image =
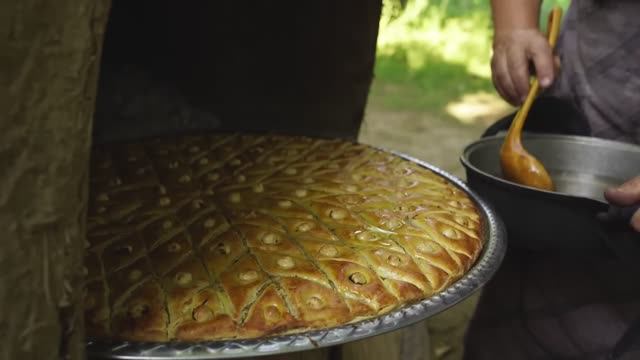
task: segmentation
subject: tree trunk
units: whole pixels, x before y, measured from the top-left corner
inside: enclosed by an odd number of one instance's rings
[[[109,9],[109,0],[56,0],[2,0],[0,8],[0,192],[0,359],[80,359],[84,357],[82,307],[83,258],[85,238],[85,219],[92,120],[102,40]]]

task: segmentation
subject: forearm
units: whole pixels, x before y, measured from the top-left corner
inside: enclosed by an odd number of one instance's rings
[[[492,16],[493,14],[494,31],[497,33],[509,30],[538,28],[541,0],[491,0]]]

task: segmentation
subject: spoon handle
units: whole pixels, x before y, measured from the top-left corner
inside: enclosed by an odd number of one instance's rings
[[[549,13],[547,29],[547,35],[550,46],[553,50],[555,48],[559,34],[562,16],[563,11],[561,7],[555,6]]]
[[[533,80],[530,87],[529,92],[525,101],[515,116],[512,125],[515,131],[509,131],[509,134],[519,134],[524,124],[524,121],[532,105],[540,90],[539,82],[536,76]],[[548,41],[552,50],[555,48],[559,34],[563,11],[561,7],[555,6],[549,13],[547,28],[547,33]]]

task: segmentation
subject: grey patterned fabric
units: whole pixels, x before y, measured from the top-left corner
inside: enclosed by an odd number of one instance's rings
[[[465,360],[493,360],[497,359],[522,360],[613,360],[612,350],[630,325],[640,317],[640,288],[636,274],[614,257],[606,254],[557,253],[535,254],[511,250],[498,273],[483,291],[478,310],[467,334]],[[635,343],[621,356],[615,360],[640,360],[640,344]]]
[[[593,136],[640,144],[640,0],[573,0],[566,14],[557,49],[562,61],[562,69],[558,79],[547,94],[571,101],[584,115],[589,121]]]

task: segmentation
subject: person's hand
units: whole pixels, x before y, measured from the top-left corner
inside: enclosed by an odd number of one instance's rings
[[[621,207],[640,205],[640,176],[637,176],[618,187],[607,189],[605,192],[605,198],[610,204]],[[640,232],[640,209],[632,215],[630,224],[636,231]]]
[[[560,65],[559,59],[555,57],[546,37],[536,28],[531,29],[517,29],[495,33],[493,43],[493,54],[491,62],[492,78],[495,88],[503,99],[515,106],[520,105],[526,97],[530,86],[530,77],[534,71],[537,76],[542,89],[549,87],[553,82]],[[530,69],[530,64],[533,64],[533,69]]]

